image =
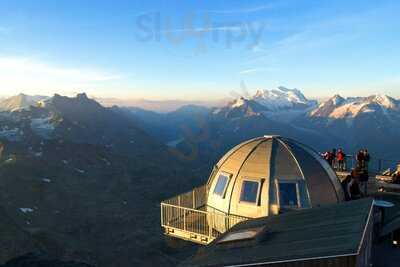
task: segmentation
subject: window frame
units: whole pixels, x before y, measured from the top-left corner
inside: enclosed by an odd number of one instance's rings
[[[302,207],[301,203],[299,183],[302,181],[300,180],[290,180],[280,179],[276,179],[275,181],[275,185],[277,197],[277,202],[279,209],[301,209]],[[297,201],[297,205],[293,206],[291,206],[281,205],[280,200],[281,195],[280,190],[279,184],[295,184]]]
[[[260,227],[256,227],[245,229],[234,231],[232,231],[225,233],[217,243],[217,244],[221,244],[249,240],[257,238],[258,235],[266,231],[266,226],[258,226]]]
[[[220,171],[222,172],[218,172],[217,177],[216,183],[215,183],[213,191],[213,195],[223,198],[225,198],[226,192],[227,189],[231,179],[232,175],[232,174],[226,172]],[[222,194],[219,194],[215,192],[215,190],[221,175],[226,176],[227,178],[227,180],[225,184],[223,189]]]
[[[240,193],[239,198],[239,203],[254,206],[258,206],[258,204],[260,196],[261,184],[261,180],[259,179],[247,178],[245,178],[242,180]],[[251,202],[243,200],[242,199],[243,192],[244,188],[244,183],[247,182],[254,182],[258,184],[257,192],[256,197],[256,198],[255,202]]]

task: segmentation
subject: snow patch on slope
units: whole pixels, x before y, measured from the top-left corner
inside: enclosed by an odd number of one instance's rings
[[[354,117],[358,115],[363,109],[365,107],[369,104],[365,103],[360,103],[355,102],[347,104],[341,106],[337,108],[331,113],[329,117],[337,119],[340,118],[350,117]]]
[[[37,118],[31,119],[31,129],[38,135],[44,138],[49,138],[54,130],[55,130],[56,125],[52,122],[52,118],[50,115],[49,117]]]
[[[22,139],[23,137],[23,132],[18,128],[13,128],[11,129],[5,126],[5,127],[0,128],[0,138],[3,138],[9,141],[18,141]]]
[[[25,213],[30,213],[34,212],[34,209],[30,208],[19,208],[19,209],[21,212],[27,214]]]

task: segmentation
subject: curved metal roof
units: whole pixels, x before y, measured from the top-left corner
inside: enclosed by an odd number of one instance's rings
[[[234,184],[240,174],[245,170],[255,174],[260,173],[270,181],[277,179],[283,179],[288,180],[301,178],[306,181],[308,196],[311,206],[316,206],[344,201],[344,194],[340,182],[332,168],[314,150],[294,140],[285,138],[278,136],[263,136],[246,141],[234,147],[223,156],[216,165],[215,169],[210,177],[209,184],[218,175],[219,171],[225,171],[232,174]]]

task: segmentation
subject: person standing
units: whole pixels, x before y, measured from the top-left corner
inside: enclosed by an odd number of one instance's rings
[[[370,160],[370,156],[367,149],[366,148],[363,152],[364,165],[364,169],[368,172],[368,169]]]
[[[356,156],[357,164],[357,168],[364,169],[365,162],[364,159],[364,154],[363,150],[359,150],[359,151]]]
[[[332,153],[330,151],[326,151],[326,152],[322,154],[323,158],[328,162],[330,166],[332,166],[333,160]]]
[[[361,197],[361,193],[359,185],[359,172],[356,167],[356,169],[353,169],[350,176],[351,176],[351,178],[347,185],[347,191],[349,196],[351,200],[360,199]]]
[[[368,186],[369,174],[367,169],[362,169],[361,171],[360,169],[360,173],[359,177],[361,190],[363,196],[366,197],[368,194]]]
[[[338,152],[336,158],[337,158],[338,168],[339,171],[344,171],[346,169],[345,166],[345,160],[346,156],[341,147],[340,149],[339,147]]]
[[[337,151],[334,147],[334,149],[332,149],[332,163],[334,168],[337,168],[337,157],[336,159],[337,155]]]
[[[351,182],[352,178],[352,176],[351,175],[347,175],[345,179],[341,182],[342,188],[344,192],[345,198],[346,201],[350,201],[351,200],[351,196],[349,183]]]

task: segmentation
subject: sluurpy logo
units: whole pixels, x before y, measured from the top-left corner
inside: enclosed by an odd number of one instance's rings
[[[235,45],[241,45],[249,49],[256,47],[260,41],[266,26],[265,23],[258,21],[236,21],[222,23],[215,20],[208,12],[200,13],[189,13],[183,16],[179,19],[175,17],[164,15],[159,12],[152,12],[139,15],[136,19],[136,40],[143,42],[167,42],[174,45],[178,45],[195,40],[195,44],[199,47],[205,47],[207,43],[213,43],[222,45],[229,50]]]

